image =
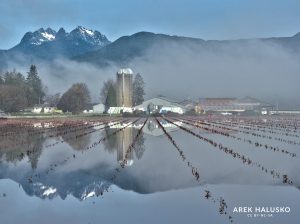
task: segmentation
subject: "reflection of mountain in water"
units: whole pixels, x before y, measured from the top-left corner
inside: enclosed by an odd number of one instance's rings
[[[103,192],[107,190],[110,185],[110,183],[100,176],[103,175],[109,175],[105,170],[103,174],[96,171],[104,168],[100,166],[93,170],[77,170],[76,172],[72,172],[64,174],[59,174],[55,173],[47,175],[41,175],[38,177],[33,177],[33,182],[29,182],[27,177],[31,176],[31,172],[29,171],[25,174],[21,176],[17,172],[9,170],[6,168],[1,166],[0,177],[1,179],[6,178],[12,179],[20,184],[26,193],[30,196],[34,195],[42,199],[48,198],[52,199],[58,196],[64,199],[69,195],[72,195],[80,200],[83,200],[89,197],[96,196],[101,196]]]
[[[0,152],[0,179],[10,178],[20,184],[28,195],[34,195],[42,199],[60,197],[64,200],[69,194],[81,200],[94,196],[100,196],[113,184],[123,189],[145,194],[184,188],[200,185],[191,174],[190,170],[185,165],[172,145],[165,137],[155,137],[163,134],[153,119],[149,119],[143,130],[142,134],[137,140],[134,146],[134,150],[127,156],[129,164],[124,169],[120,168],[119,162],[125,159],[126,152],[135,138],[142,123],[138,122],[116,133],[118,129],[130,123],[123,123],[94,132],[89,135],[84,135],[84,131],[73,129],[73,133],[66,133],[62,130],[58,133],[64,133],[60,135],[53,129],[51,131],[43,127],[30,127],[23,130],[21,134],[4,137],[5,133],[1,133]],[[180,132],[170,133],[178,141],[188,158],[194,158],[193,162],[199,167],[200,176],[207,182],[212,184],[225,183],[235,183],[274,184],[274,180],[265,178],[263,174],[252,168],[243,169],[240,164],[227,158],[223,160],[223,155],[215,151],[209,150],[196,139],[192,142],[189,135],[184,135]],[[82,150],[106,136],[110,136],[95,148],[88,150]],[[169,132],[179,130],[174,125],[162,122],[165,129]],[[50,145],[54,142],[59,142],[53,147],[43,148],[43,145]],[[116,173],[116,168],[120,169],[116,179],[112,182],[112,178]],[[57,161],[63,160],[67,157],[71,158],[65,163],[61,164]],[[46,172],[52,164],[57,164],[51,172]],[[252,151],[254,156],[260,156],[260,151]],[[217,165],[211,167],[211,161],[218,161]],[[266,163],[276,157],[267,158]],[[299,179],[294,178],[296,187]],[[89,132],[97,129],[84,129]],[[73,147],[74,151],[70,151],[69,146]],[[84,136],[77,139],[73,136]],[[31,165],[27,164],[28,159]],[[223,167],[226,167],[225,173]]]
[[[122,131],[112,135],[116,130],[126,124],[116,127],[107,127],[103,131],[103,136],[109,136],[103,144],[105,150],[115,154],[115,163],[99,160],[98,163],[88,168],[80,168],[70,171],[59,170],[55,168],[52,172],[46,173],[45,168],[39,168],[37,163],[33,163],[32,167],[22,168],[22,172],[17,168],[8,166],[8,163],[19,161],[26,159],[28,150],[32,152],[28,157],[30,161],[37,161],[42,154],[43,144],[50,135],[47,130],[43,129],[42,134],[32,135],[29,133],[34,131],[31,127],[27,132],[23,132],[22,138],[29,143],[24,147],[10,147],[0,151],[2,160],[7,161],[4,163],[0,162],[0,179],[9,178],[19,183],[30,197],[34,195],[42,199],[48,198],[51,199],[58,196],[64,199],[69,195],[72,195],[80,200],[83,200],[89,197],[102,195],[108,188],[111,184],[112,178],[115,173],[115,168],[120,168],[118,162],[124,161],[126,152],[137,134],[141,124],[138,123],[134,126],[126,128]],[[190,178],[184,181],[177,178],[169,182],[167,181],[161,182],[161,179],[165,179],[169,172],[154,172],[147,168],[143,173],[139,171],[146,168],[142,160],[145,149],[145,139],[142,133],[135,143],[133,151],[127,155],[128,166],[121,170],[114,182],[114,184],[125,190],[132,190],[139,193],[153,193],[159,191],[165,191],[171,189],[196,185],[191,183]],[[60,142],[59,138],[66,142],[60,145],[60,153],[64,152],[63,144],[68,144],[75,150],[80,150],[85,149],[91,142],[92,135],[88,135],[78,138],[73,137],[77,135],[80,136],[84,134],[84,131],[77,130],[70,133],[59,131],[64,134],[58,137],[55,131],[50,134],[56,137],[52,140]],[[158,128],[151,120],[145,127],[145,133],[155,133]],[[13,137],[0,144],[13,146],[14,138]],[[142,161],[138,164],[133,163],[135,158]],[[57,160],[52,160],[52,164],[57,163]],[[39,127],[35,127],[35,132]],[[86,164],[90,160],[86,160]]]
[[[64,199],[69,195],[72,195],[80,200],[83,200],[89,197],[96,196],[101,196],[109,187],[112,183],[110,178],[114,175],[114,170],[107,164],[99,164],[97,166],[87,170],[78,170],[67,173],[53,173],[40,175],[39,177],[33,177],[33,183],[29,182],[27,177],[31,176],[31,172],[30,169],[27,173],[20,175],[18,171],[4,167],[0,163],[0,179],[4,179],[8,178],[20,184],[26,193],[30,196],[34,195],[42,199],[48,198],[52,199],[58,196]],[[153,173],[152,173],[150,169],[148,173],[139,173],[128,171],[125,169],[119,175],[114,184],[122,189],[127,190],[134,191],[138,193],[145,194],[154,193],[160,191],[167,191],[171,189],[177,189],[189,187],[198,185],[190,178],[179,178],[175,181],[172,179],[168,179],[168,174]]]

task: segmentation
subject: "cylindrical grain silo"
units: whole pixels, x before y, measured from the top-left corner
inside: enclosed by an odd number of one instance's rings
[[[117,73],[117,86],[116,90],[117,106],[120,107],[132,107],[132,103],[133,87],[133,73],[131,69],[129,68],[125,68],[127,69],[120,69]]]

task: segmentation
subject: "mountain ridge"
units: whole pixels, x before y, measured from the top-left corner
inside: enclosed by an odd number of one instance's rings
[[[277,45],[300,55],[300,33],[295,34],[294,36],[288,37],[255,38],[231,40],[206,40],[199,38],[162,34],[158,34],[150,32],[143,31],[127,36],[123,36],[104,47],[100,49],[74,56],[72,59],[80,62],[88,62],[102,66],[106,66],[113,62],[120,66],[125,66],[134,59],[143,56],[147,50],[156,45],[160,45],[170,49],[176,45],[184,46],[194,50],[199,50],[199,52],[203,50],[218,51],[224,47],[230,48],[233,45],[244,45],[252,43],[259,42],[270,44]]]
[[[225,40],[206,40],[199,38],[172,35],[156,33],[145,31],[138,32],[131,35],[123,36],[112,42],[107,39],[107,37],[98,31],[91,30],[82,26],[78,26],[68,33],[63,27],[56,31],[50,28],[41,28],[33,32],[26,32],[20,43],[13,47],[7,50],[0,50],[0,68],[7,67],[8,62],[32,63],[38,60],[43,60],[50,61],[57,58],[62,57],[81,62],[86,62],[100,66],[100,67],[107,66],[113,63],[119,66],[127,66],[132,61],[137,58],[144,57],[147,51],[152,47],[158,45],[165,46],[170,49],[175,45],[185,46],[194,50],[202,51],[207,50],[218,51],[224,47],[233,48],[253,42],[258,42],[274,44],[284,48],[293,53],[300,55],[300,31],[293,36],[287,37],[251,38],[247,39]]]

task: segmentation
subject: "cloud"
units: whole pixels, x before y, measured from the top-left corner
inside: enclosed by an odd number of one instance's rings
[[[91,64],[87,63],[80,63],[66,59],[61,58],[54,61],[53,63],[49,64],[43,62],[39,64],[39,69],[41,76],[43,80],[49,88],[52,93],[59,92],[63,93],[75,83],[79,82],[83,82],[87,84],[91,92],[92,100],[94,102],[100,102],[100,91],[102,87],[104,81],[110,78],[114,78],[117,70],[117,68],[113,66],[106,68],[99,68]]]
[[[58,58],[51,62],[35,60],[31,62],[37,66],[39,76],[40,76],[43,82],[48,88],[49,94],[61,93],[62,94],[75,83],[82,82],[86,83],[90,90],[93,102],[100,102],[100,91],[102,87],[103,82],[110,78],[114,78],[118,68],[112,65],[106,68],[100,68],[93,65],[89,63],[81,63],[64,58]],[[15,56],[18,60],[9,62],[8,68],[12,69],[14,68],[21,72],[25,76],[29,69],[30,63],[29,61],[26,61],[22,55]]]
[[[300,103],[298,97],[300,93],[298,86],[300,82],[300,72],[299,55],[296,55],[277,45],[263,42],[258,40],[254,40],[241,43],[230,43],[216,46],[208,49],[194,45],[182,45],[178,44],[166,45],[157,45],[148,51],[146,59],[138,59],[131,63],[137,72],[141,73],[145,79],[147,86],[147,92],[150,97],[160,93],[168,96],[172,98],[181,99],[188,97],[196,99],[200,97],[238,97],[251,96],[274,103],[278,101],[284,106],[293,106],[295,103],[300,109]]]
[[[161,94],[175,100],[181,100],[185,98],[197,99],[201,97],[240,97],[251,96],[275,104],[279,103],[279,107],[288,109],[293,108],[300,109],[300,90],[298,86],[300,82],[300,71],[299,56],[278,45],[256,40],[251,41],[233,42],[212,45],[208,48],[194,44],[158,44],[149,49],[142,58],[133,59],[128,65],[134,72],[142,75],[146,84],[146,99]],[[36,62],[40,75],[44,82],[48,86],[51,93],[64,92],[75,82],[85,82],[91,90],[92,99],[95,103],[100,101],[99,95],[103,82],[110,78],[114,78],[119,66],[112,64],[105,68],[100,68],[89,63],[77,62],[68,59],[60,58],[51,63],[42,61]],[[24,73],[28,70],[28,62],[26,67],[15,64],[10,64],[10,68],[16,68]]]

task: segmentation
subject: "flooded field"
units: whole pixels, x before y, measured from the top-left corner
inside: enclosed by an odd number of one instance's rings
[[[275,116],[255,117],[207,116],[193,117],[184,116],[180,117],[168,117],[130,118],[114,117],[59,119],[16,119],[0,121],[0,223],[118,223],[265,223],[284,223],[295,224],[300,222],[300,150],[300,117],[288,116]],[[239,207],[247,207],[246,211],[239,210]]]

